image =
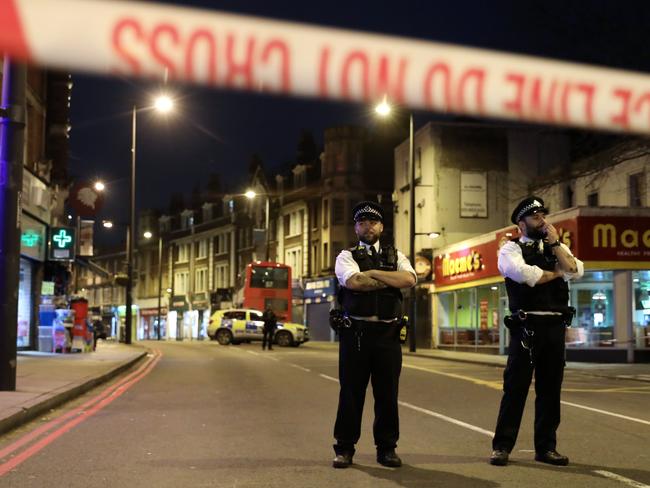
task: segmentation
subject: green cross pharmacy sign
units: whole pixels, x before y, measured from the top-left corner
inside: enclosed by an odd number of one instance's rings
[[[49,260],[73,260],[75,256],[75,247],[76,245],[75,232],[74,228],[66,227],[53,227],[50,229],[49,250]]]

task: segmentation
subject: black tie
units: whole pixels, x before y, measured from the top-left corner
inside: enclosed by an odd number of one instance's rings
[[[375,265],[377,262],[377,258],[378,256],[376,250],[374,246],[369,246],[369,253],[372,260]]]

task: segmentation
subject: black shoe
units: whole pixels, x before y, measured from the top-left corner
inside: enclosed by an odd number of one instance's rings
[[[392,467],[402,467],[402,461],[396,453],[394,449],[389,449],[391,450],[378,451],[377,456],[377,462],[383,466]]]
[[[556,450],[551,450],[541,453],[536,453],[535,458],[536,461],[558,466],[567,466],[569,463],[569,457],[559,454]]]
[[[489,460],[489,464],[497,466],[506,466],[509,459],[509,455],[508,451],[500,449],[495,449],[497,450],[493,450]]]
[[[341,469],[346,468],[353,464],[352,462],[353,454],[349,453],[341,453],[336,455],[334,459],[333,458],[332,467]]]

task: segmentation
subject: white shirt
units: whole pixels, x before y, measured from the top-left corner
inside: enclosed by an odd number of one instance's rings
[[[335,269],[335,273],[341,286],[345,287],[348,279],[357,273],[361,272],[358,264],[354,259],[351,251],[346,249],[340,252],[336,259]],[[407,271],[413,274],[413,275],[417,283],[417,276],[407,257],[399,251],[397,251],[397,271]],[[379,253],[379,242],[376,242],[373,246],[376,252]],[[370,246],[366,243],[360,242],[359,245],[366,247],[367,251]]]
[[[535,286],[543,274],[543,270],[537,266],[532,266],[525,263],[520,245],[513,241],[509,241],[502,246],[498,254],[498,269],[503,276],[511,279],[520,284],[524,283],[531,287]],[[562,272],[562,277],[566,281],[582,277],[584,273],[584,266],[583,262],[574,257],[577,269],[576,273]],[[525,236],[521,236],[520,242],[524,243],[535,241]],[[561,243],[560,245],[569,255],[573,256],[571,252],[567,246]],[[540,250],[543,250],[543,244],[540,240]]]
[[[350,250],[342,250],[337,257],[335,267],[335,273],[341,286],[345,287],[348,279],[354,275],[361,272],[357,263],[354,259]],[[413,274],[417,283],[417,276],[408,259],[403,253],[397,250],[397,271],[407,271]],[[376,316],[365,317],[353,316],[350,318],[362,320],[369,322],[392,322],[392,320],[381,320]],[[376,252],[379,252],[379,242],[376,242],[373,246]],[[359,245],[369,248],[370,246],[360,241]]]

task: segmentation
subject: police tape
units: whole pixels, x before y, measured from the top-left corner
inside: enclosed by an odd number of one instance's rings
[[[272,20],[176,6],[109,0],[0,0],[0,51],[18,59],[48,67],[110,75],[115,74],[148,78],[161,77],[166,71],[170,79],[210,86],[324,99],[375,102],[385,97],[392,101],[415,109],[624,132],[650,133],[650,75],[472,48]]]

